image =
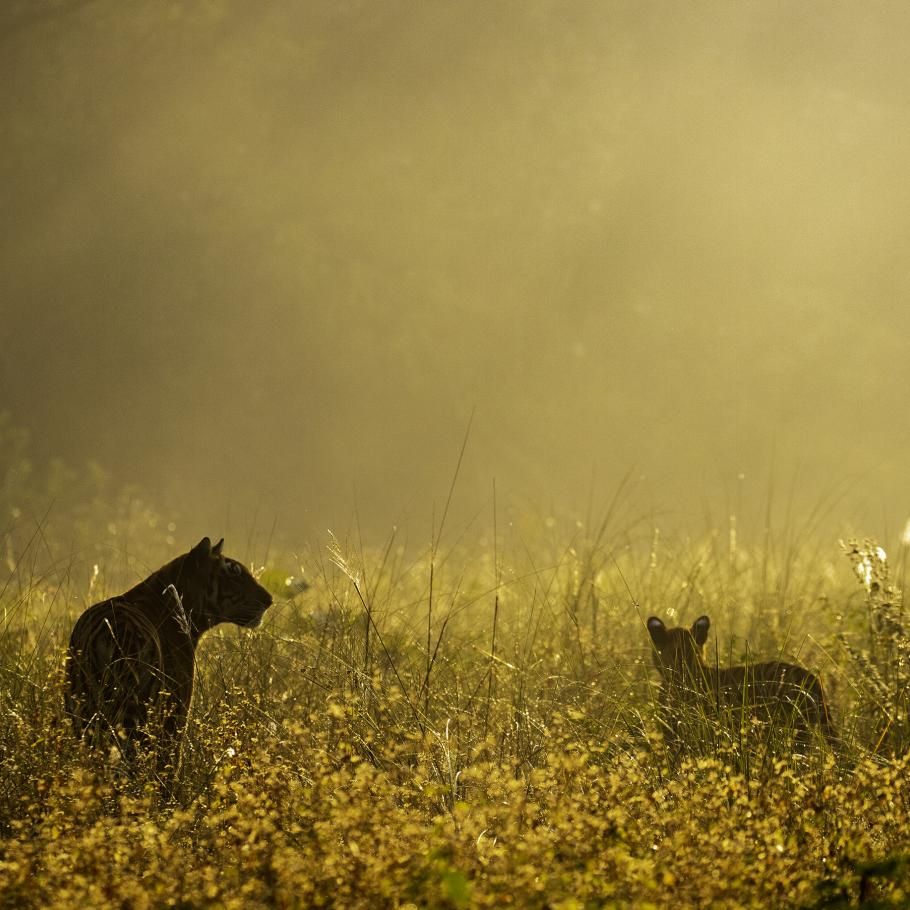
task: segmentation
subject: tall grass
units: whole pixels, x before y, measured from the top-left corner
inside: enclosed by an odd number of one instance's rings
[[[73,543],[40,514],[19,513],[2,533],[6,567],[0,585],[0,907],[405,907],[738,907],[905,906],[910,835],[907,651],[901,595],[875,542],[848,543],[845,556],[835,539],[748,540],[735,525],[694,537],[668,535],[614,505],[604,521],[495,523],[491,537],[448,546],[438,533],[415,555],[391,537],[374,551],[355,537],[315,546],[298,558],[272,556],[271,570],[304,571],[311,588],[277,602],[259,633],[221,627],[204,637],[182,771],[174,789],[164,793],[151,770],[124,777],[113,759],[89,755],[75,742],[62,711],[62,655],[73,619],[87,604],[118,592],[165,557],[157,520],[142,530],[133,510],[114,511],[102,532],[130,545],[99,552],[90,536]],[[843,740],[842,756],[820,743],[795,754],[789,725],[749,716],[682,716],[685,751],[665,744],[645,617],[653,612],[674,626],[708,613],[716,635],[711,658],[720,665],[785,655],[821,672]]]

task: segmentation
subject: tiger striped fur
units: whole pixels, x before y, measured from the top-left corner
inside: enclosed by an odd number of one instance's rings
[[[158,770],[177,769],[181,740],[192,696],[196,647],[203,633],[223,621],[251,628],[258,625],[273,598],[239,562],[222,555],[223,539],[213,547],[206,536],[189,552],[178,557],[125,593],[89,607],[76,622],[70,639],[67,663],[66,708],[78,736],[96,746],[106,741],[115,743],[126,760],[155,740]]]

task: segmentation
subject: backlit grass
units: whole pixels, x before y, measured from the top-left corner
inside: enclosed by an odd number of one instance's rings
[[[905,906],[910,835],[908,643],[892,558],[871,541],[848,544],[807,536],[781,547],[764,535],[757,544],[725,532],[672,540],[644,523],[594,529],[531,521],[448,546],[436,541],[414,552],[392,538],[373,550],[340,538],[270,557],[268,579],[285,590],[258,633],[221,627],[203,639],[196,693],[176,792],[165,791],[148,769],[127,780],[113,759],[87,753],[74,739],[62,711],[62,655],[73,620],[85,606],[121,589],[188,543],[146,509],[110,508],[101,526],[88,514],[77,546],[62,544],[61,521],[19,513],[6,529],[0,615],[0,905],[10,907],[706,907]],[[712,619],[711,659],[723,664],[784,655],[822,673],[843,745],[836,756],[821,742],[795,755],[790,729],[746,715],[738,722],[697,708],[682,720],[683,749],[664,747],[645,617],[653,613],[675,626],[706,612]],[[311,587],[286,582],[302,575]]]

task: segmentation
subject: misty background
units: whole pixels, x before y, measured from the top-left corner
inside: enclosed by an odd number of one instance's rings
[[[156,0],[11,0],[0,12],[0,408],[30,432],[35,457],[98,462],[215,536],[240,513],[300,536],[347,524],[355,508],[368,530],[407,522],[422,531],[439,515],[473,414],[455,500],[460,518],[490,511],[493,478],[502,508],[583,511],[608,500],[625,475],[654,513],[684,524],[715,501],[719,513],[766,501],[770,482],[792,488],[808,501],[841,493],[833,518],[872,533],[902,528],[910,511],[908,384],[910,204],[910,8],[904,2],[609,2],[605,0],[311,0],[163,2]]]

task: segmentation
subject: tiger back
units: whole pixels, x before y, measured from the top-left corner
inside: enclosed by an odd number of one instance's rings
[[[95,605],[84,612],[75,625],[70,639],[69,684],[66,696],[66,707],[81,735],[96,744],[102,733],[112,734],[120,744],[127,746],[147,723],[149,707],[157,701],[165,684],[164,657],[158,629],[141,606],[111,599]]]

